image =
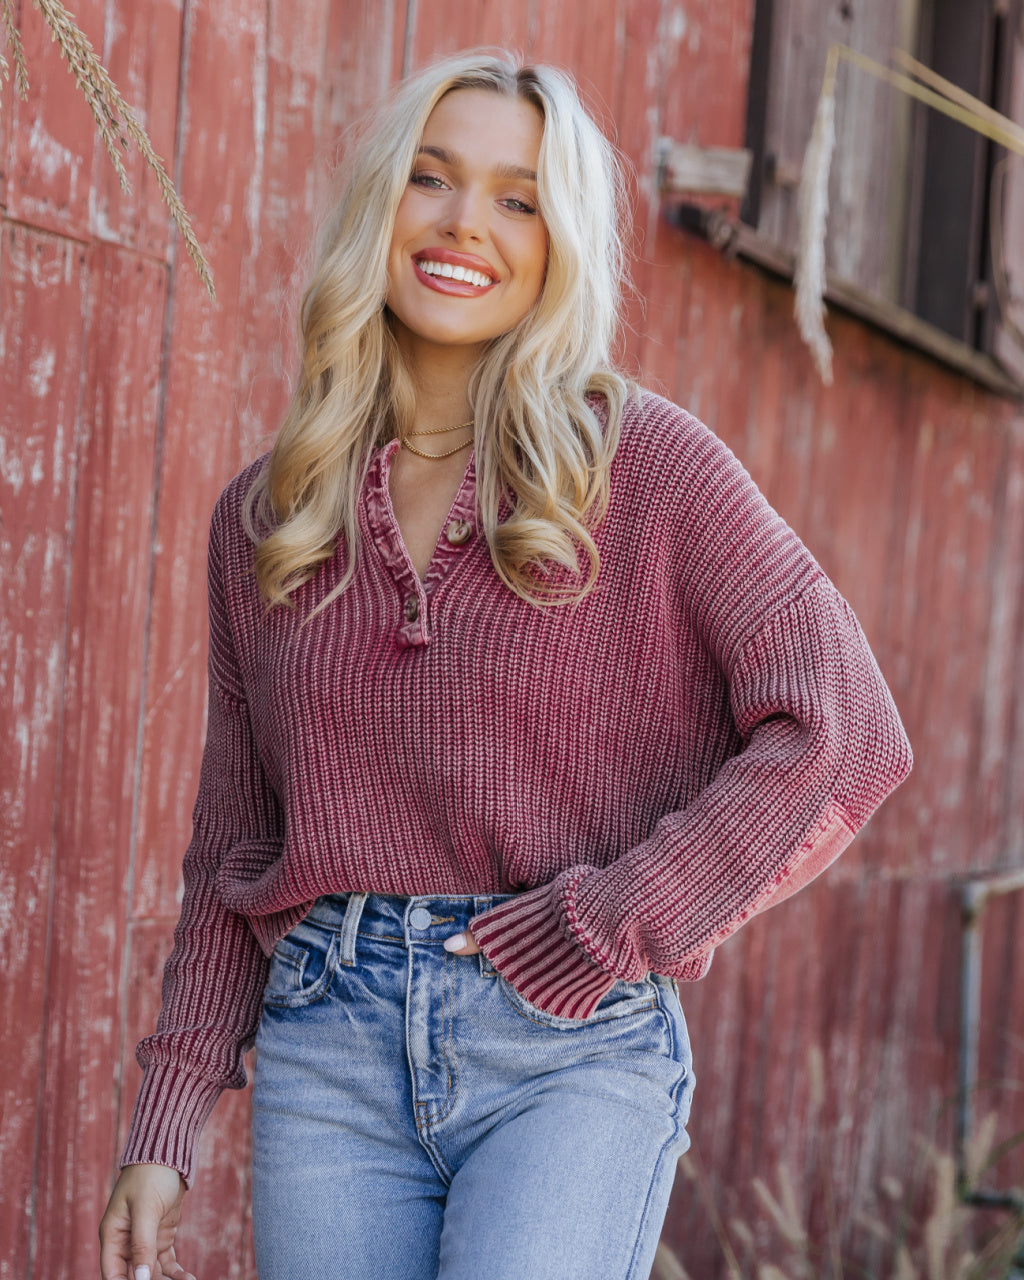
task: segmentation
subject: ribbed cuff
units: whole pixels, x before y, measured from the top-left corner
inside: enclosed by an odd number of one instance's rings
[[[121,1166],[144,1163],[162,1164],[176,1169],[190,1187],[194,1176],[194,1157],[199,1135],[221,1092],[221,1086],[188,1074],[169,1064],[155,1064],[147,1068],[136,1100],[128,1137],[120,1162]]]
[[[553,912],[550,885],[513,897],[470,921],[474,936],[488,959],[523,998],[535,1007],[552,1015],[581,1020],[589,1016],[615,981],[615,977],[592,962],[579,946],[565,937]]]

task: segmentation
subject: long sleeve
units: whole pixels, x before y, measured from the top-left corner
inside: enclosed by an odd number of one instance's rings
[[[156,1033],[138,1044],[137,1059],[145,1071],[121,1164],[152,1162],[175,1166],[189,1183],[193,1175],[194,1147],[200,1131],[222,1089],[246,1084],[243,1056],[256,1034],[268,962],[246,918],[225,908],[214,884],[223,858],[239,844],[265,849],[269,857],[282,846],[283,824],[278,802],[261,766],[241,682],[225,600],[218,507],[211,530],[209,566],[210,637],[208,725],[191,841],[184,859],[184,896],[173,950],[165,968],[161,1011]]]
[[[688,617],[725,678],[729,709],[741,746],[685,809],[662,816],[649,836],[605,866],[575,865],[563,869],[549,882],[492,909],[471,922],[476,939],[496,967],[527,1000],[554,1014],[586,1018],[616,978],[636,980],[650,970],[689,980],[706,973],[714,948],[752,916],[806,884],[836,857],[911,768],[911,750],[891,697],[854,614],[797,539],[765,502],[729,451],[705,438],[699,468],[699,524],[683,523],[681,535],[689,565]]]

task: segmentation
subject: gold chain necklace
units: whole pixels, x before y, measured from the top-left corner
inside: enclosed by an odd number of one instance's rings
[[[469,421],[446,428],[432,429],[410,432],[400,438],[401,446],[417,456],[431,460],[440,460],[450,457],[473,444],[472,438],[444,452],[437,454],[422,451],[410,443],[410,437],[435,435],[444,434],[474,426],[474,419]]]
[[[463,423],[444,428],[416,431],[407,433],[407,437],[419,436],[443,434],[474,426],[475,419],[471,419]]]
[[[411,444],[406,438],[401,441],[403,447],[414,454],[422,458],[433,460],[440,460],[451,456],[473,444],[472,439],[466,441],[452,449],[439,454],[430,453],[422,451]]]

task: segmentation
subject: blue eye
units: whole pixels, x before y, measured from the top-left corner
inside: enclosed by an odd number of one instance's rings
[[[410,182],[431,189],[443,189],[445,185],[444,180],[437,175],[425,172],[414,172],[410,177]]]
[[[503,201],[503,204],[513,212],[527,214],[535,214],[537,211],[535,207],[522,200],[511,198]]]

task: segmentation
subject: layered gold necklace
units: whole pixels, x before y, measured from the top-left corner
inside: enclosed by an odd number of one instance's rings
[[[473,441],[472,436],[464,442],[451,449],[441,453],[431,453],[420,450],[410,442],[411,438],[446,434],[475,426],[472,418],[466,422],[448,427],[410,432],[400,437],[401,446],[419,457],[431,460],[440,460],[451,456],[472,445]]]

